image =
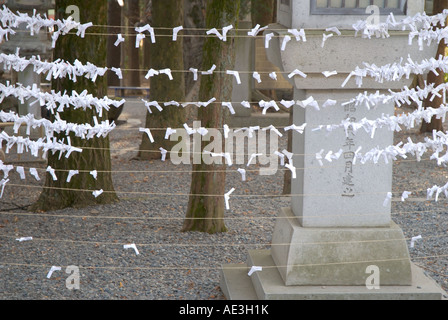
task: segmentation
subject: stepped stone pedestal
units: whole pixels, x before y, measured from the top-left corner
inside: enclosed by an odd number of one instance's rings
[[[419,268],[411,262],[407,242],[400,227],[392,221],[390,201],[385,201],[388,192],[392,191],[392,162],[386,163],[382,160],[363,164],[355,163],[355,153],[361,146],[364,153],[375,147],[383,148],[393,144],[393,132],[385,128],[377,129],[374,138],[362,129],[356,133],[342,129],[331,132],[313,130],[321,125],[338,124],[343,120],[359,121],[363,118],[375,119],[384,114],[394,115],[394,105],[390,103],[379,105],[371,109],[346,102],[363,92],[385,92],[389,89],[400,90],[410,79],[395,82],[379,83],[371,79],[364,79],[361,89],[352,78],[344,87],[340,87],[351,71],[365,62],[374,63],[379,66],[395,62],[409,54],[416,61],[433,57],[436,51],[436,44],[420,51],[417,44],[408,46],[408,34],[398,31],[389,38],[362,39],[347,29],[343,31],[344,36],[329,38],[322,49],[322,31],[307,31],[307,42],[289,41],[285,50],[281,50],[282,39],[289,27],[307,26],[302,16],[298,17],[293,9],[306,0],[286,1],[291,5],[290,25],[273,26],[279,37],[273,38],[267,53],[269,59],[286,73],[298,69],[307,74],[306,78],[297,75],[291,79],[294,89],[294,100],[304,100],[312,97],[321,105],[328,99],[336,100],[336,104],[319,110],[309,107],[305,108],[295,105],[293,111],[293,123],[297,125],[308,123],[303,134],[294,132],[292,142],[297,178],[291,180],[291,207],[280,208],[274,231],[270,250],[249,251],[247,263],[239,265],[222,265],[221,288],[228,299],[442,299],[447,294]],[[324,149],[323,157],[329,151],[340,152],[340,158],[330,161],[317,159],[315,155]],[[343,26],[354,24],[353,17],[343,16]],[[336,70],[338,74],[327,78],[321,72]],[[417,9],[421,1],[413,0],[408,8]],[[262,268],[249,276],[248,271],[254,266]],[[309,23],[315,23],[315,17],[311,18]]]

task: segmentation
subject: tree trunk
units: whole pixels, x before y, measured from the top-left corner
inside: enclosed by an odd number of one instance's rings
[[[117,38],[117,34],[121,33],[121,8],[117,1],[108,1],[108,15],[107,24],[115,27],[108,27],[107,29],[109,34],[112,34],[107,37],[107,67],[109,68],[114,67],[119,68],[121,65],[121,46],[115,46],[114,44]],[[108,86],[120,86],[120,80],[117,75],[113,72],[107,72]]]
[[[420,129],[420,133],[431,132],[434,130],[444,132],[443,124],[442,119],[437,119],[434,115],[429,123],[423,120]],[[437,69],[438,75],[434,74],[433,72],[429,72],[427,78],[427,83],[429,84],[433,83],[435,87],[444,82],[444,73],[441,69]],[[444,9],[448,9],[448,0],[434,0],[433,7],[433,15],[443,12]],[[434,108],[438,108],[443,102],[443,97],[435,97],[431,102],[429,96],[424,102],[424,107],[426,108],[430,107]],[[438,59],[440,55],[445,56],[445,51],[446,45],[444,39],[439,42],[437,53],[435,58]]]
[[[185,35],[190,35],[183,38],[184,47],[189,49],[184,51],[184,69],[188,71],[191,67],[196,68],[201,65],[202,59],[202,53],[204,38],[200,36],[190,36],[193,35],[197,35],[201,33],[194,29],[200,28],[201,29],[205,28],[205,12],[206,0],[191,0],[185,1],[184,8],[184,27],[191,29],[183,31]],[[190,72],[185,74],[185,92],[187,97],[191,91],[195,86],[195,84],[200,80],[195,81],[192,73]]]
[[[262,27],[274,22],[275,12],[276,3],[275,0],[262,0],[264,1],[256,0],[251,0],[251,13],[252,21],[253,25],[260,24]]]
[[[198,231],[212,233],[228,231],[223,220],[225,207],[224,203],[225,185],[225,163],[207,165],[202,162],[193,165],[193,170],[189,201],[182,231]],[[202,70],[208,70],[214,63],[220,72],[215,72],[211,75],[202,76],[199,97],[200,101],[207,101],[214,96],[218,101],[198,110],[198,116],[205,128],[222,128],[224,123],[223,107],[220,102],[225,101],[231,101],[233,78],[223,71],[233,69],[235,59],[234,54],[234,40],[231,36],[224,42],[215,37],[207,37],[204,44]],[[206,28],[233,25],[236,29],[239,11],[239,1],[208,0],[206,10]],[[206,143],[202,141],[200,150],[204,150]],[[224,152],[224,138],[222,148]]]
[[[150,78],[151,97],[150,101],[158,101],[164,111],[159,111],[154,108],[153,113],[147,112],[146,119],[146,127],[159,129],[160,130],[150,130],[155,142],[151,143],[146,133],[142,135],[142,141],[137,159],[147,160],[148,159],[160,159],[160,146],[169,151],[176,142],[165,139],[165,131],[160,129],[169,127],[176,128],[182,128],[185,120],[185,113],[183,108],[172,105],[167,106],[163,106],[162,102],[174,101],[183,102],[185,98],[185,90],[184,73],[172,73],[173,80],[169,80],[168,76],[161,74]],[[184,70],[183,57],[183,49],[182,38],[178,37],[177,41],[173,41],[170,36],[160,36],[156,38],[156,43],[151,45],[150,50],[150,54],[151,68],[158,70],[166,68],[173,70]],[[155,26],[162,27],[167,27],[167,29],[162,29],[157,31],[157,35],[172,35],[172,28],[183,25],[183,0],[152,1],[152,21]],[[167,159],[169,159],[169,153],[167,153]]]
[[[140,87],[140,72],[135,70],[140,69],[139,58],[139,48],[136,48],[135,44],[136,40],[136,33],[135,28],[140,21],[140,13],[139,0],[126,0],[125,4],[127,7],[128,31],[128,35],[125,42],[126,52],[127,68],[132,70],[127,72],[127,86],[136,87]]]
[[[70,134],[71,144],[76,147],[82,148],[83,152],[72,152],[68,159],[63,155],[59,160],[59,153],[48,153],[48,165],[56,170],[58,180],[54,181],[51,175],[47,173],[42,193],[36,203],[32,205],[32,210],[39,211],[57,210],[69,207],[82,207],[90,205],[110,203],[118,200],[114,190],[111,175],[111,164],[109,146],[109,138],[96,138],[85,140]],[[58,38],[54,52],[54,59],[60,58],[71,63],[77,59],[85,64],[89,62],[100,67],[106,65],[106,37],[91,36],[87,35],[84,39],[74,35],[65,35]],[[65,8],[70,5],[77,5],[80,10],[81,23],[93,22],[94,25],[105,25],[107,21],[107,0],[99,0],[94,2],[79,0],[56,0],[56,19],[63,19],[65,14]],[[65,90],[70,93],[74,90],[79,93],[86,89],[91,94],[95,96],[106,96],[107,77],[99,77],[95,82],[83,77],[78,77],[76,83],[67,78],[53,80],[52,87],[56,92]],[[65,109],[60,115],[63,120],[74,123],[89,123],[94,126],[93,116],[97,116],[99,122],[108,118],[105,111],[100,118],[94,109],[76,109]],[[69,170],[78,170],[79,174],[72,177],[70,182],[66,182]],[[101,189],[105,192],[95,198],[92,192]],[[90,173],[91,170],[98,170],[96,181]],[[66,141],[65,135],[61,134],[56,137]],[[101,32],[92,27],[88,32]]]
[[[142,69],[148,70],[151,68],[150,59],[150,47],[151,41],[149,37],[145,37],[143,41],[143,60],[141,65]],[[147,24],[152,25],[151,9],[151,5],[152,1],[148,0],[149,1],[145,1],[145,3],[141,4],[142,12],[143,10],[142,19],[142,25],[146,25]]]

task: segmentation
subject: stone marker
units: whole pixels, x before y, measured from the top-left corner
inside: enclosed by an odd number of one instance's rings
[[[3,41],[0,51],[7,54],[15,54],[19,47],[19,55],[28,59],[32,56],[38,56],[43,60],[48,60],[51,56],[52,51],[51,42],[45,32],[41,32],[38,34],[30,35],[30,30],[26,28],[26,24],[20,24],[16,30],[16,34],[10,36],[8,41]],[[51,0],[7,0],[6,5],[12,12],[17,13],[18,12],[32,16],[34,11],[42,16],[48,14],[48,10],[55,7]],[[35,84],[39,89],[41,82],[41,76],[33,71],[34,66],[28,66],[23,72],[19,72],[17,82],[26,87]],[[19,115],[33,114],[36,119],[41,119],[41,108],[39,104],[32,105],[33,100],[25,100],[22,104],[19,100]]]

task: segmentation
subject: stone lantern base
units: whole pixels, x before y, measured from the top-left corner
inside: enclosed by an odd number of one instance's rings
[[[297,222],[289,208],[283,208],[275,228],[271,250],[249,250],[246,264],[233,264],[223,265],[221,271],[221,287],[227,299],[238,300],[352,300],[369,299],[396,300],[435,300],[448,299],[448,294],[441,289],[436,282],[424,274],[423,270],[410,261],[405,239],[400,228],[393,223],[390,228],[303,228]],[[369,274],[365,269],[370,265],[378,266],[380,271],[377,286],[366,285]],[[261,267],[261,271],[254,272],[249,277],[248,272],[252,266]],[[356,257],[356,262],[349,257]]]
[[[433,280],[425,275],[424,271],[410,261],[405,240],[400,228],[394,224],[389,228],[368,228],[364,231],[359,228],[331,228],[320,231],[315,228],[302,228],[295,222],[290,208],[283,208],[274,232],[271,250],[249,250],[246,264],[231,264],[223,265],[221,271],[221,288],[227,299],[232,300],[371,300],[448,300],[448,294]],[[369,275],[365,270],[367,265],[377,265],[380,271],[378,287],[366,286],[366,280]],[[248,273],[252,266],[261,267],[261,271],[254,272],[249,277]],[[351,263],[328,262],[328,257],[343,261],[347,259]],[[351,255],[364,258],[358,263],[350,260]],[[377,242],[376,250],[365,246],[372,246],[372,236]],[[339,237],[340,241],[333,240],[336,233]],[[313,242],[308,249],[306,242]],[[350,237],[350,243],[343,240]],[[326,237],[333,239],[330,243]]]
[[[430,278],[425,275],[422,269],[411,263],[412,281],[411,285],[407,286],[382,286],[378,289],[369,289],[365,286],[286,286],[273,260],[269,250],[256,250],[248,252],[248,261],[244,264],[233,264],[223,265],[221,272],[221,288],[224,293],[226,298],[230,300],[448,300],[448,295]],[[247,273],[253,265],[262,267],[262,271],[253,273],[250,277]]]

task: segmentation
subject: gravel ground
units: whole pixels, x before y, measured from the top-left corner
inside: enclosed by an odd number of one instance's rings
[[[120,198],[119,203],[78,209],[68,209],[44,213],[30,213],[25,208],[39,196],[41,182],[30,177],[22,181],[15,172],[10,174],[11,181],[0,202],[0,299],[30,300],[35,299],[106,299],[221,300],[225,298],[219,286],[219,271],[221,264],[246,262],[247,250],[269,248],[274,225],[279,208],[289,205],[289,197],[282,196],[283,174],[280,170],[275,175],[265,176],[250,173],[246,182],[241,181],[241,175],[233,169],[227,174],[226,191],[235,186],[238,194],[272,195],[264,197],[231,198],[231,210],[226,212],[226,224],[229,232],[209,235],[197,232],[180,232],[188,200],[186,196],[163,196],[142,194],[146,192],[189,193],[190,165],[174,165],[169,162],[131,160],[136,154],[141,135],[136,128],[143,126],[144,108],[127,105],[120,119],[125,120],[111,135],[114,186]],[[392,217],[402,228],[407,239],[419,234],[423,236],[410,251],[411,259],[424,269],[440,285],[448,291],[448,259],[447,255],[448,203],[443,195],[439,201],[426,201],[426,189],[435,184],[444,185],[448,179],[448,172],[431,161],[424,160],[419,162],[410,159],[395,162],[394,167]],[[80,271],[80,290],[67,290],[66,285],[68,265],[78,266]],[[395,198],[405,190],[422,190],[403,202]],[[415,142],[424,138],[413,131],[396,134],[397,141],[410,135]],[[139,256],[131,249],[124,249],[123,244],[135,243],[139,251]],[[47,274],[52,266],[62,266],[61,271],[56,271],[47,279]],[[18,242],[15,238],[33,236],[33,241]],[[280,148],[286,148],[286,141],[281,139]],[[44,164],[31,164],[37,168],[45,168]],[[25,184],[29,187],[16,187],[11,184]]]

